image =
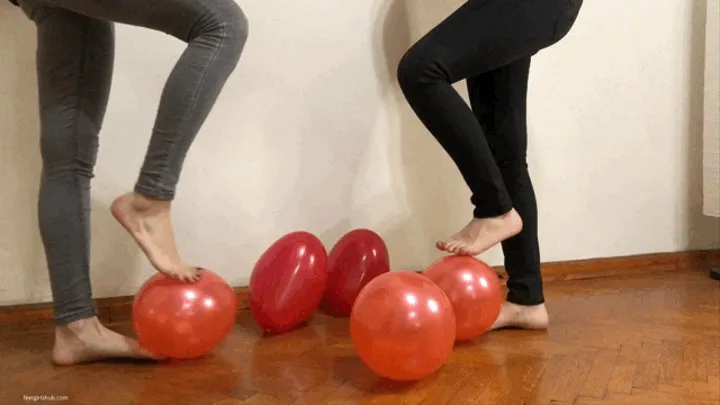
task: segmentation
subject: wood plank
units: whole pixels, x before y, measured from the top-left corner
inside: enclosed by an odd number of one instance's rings
[[[602,350],[598,353],[593,362],[591,370],[582,388],[578,395],[589,397],[600,398],[606,397],[608,391],[608,387],[614,373],[616,361],[621,350],[619,349]]]
[[[677,405],[681,404],[716,405],[720,402],[720,372],[718,365],[720,333],[715,322],[703,322],[709,313],[720,313],[720,286],[701,272],[674,272],[670,278],[652,273],[616,279],[575,280],[547,285],[548,307],[565,315],[560,323],[551,325],[547,331],[504,330],[490,332],[471,344],[459,345],[438,372],[417,382],[392,382],[373,373],[358,357],[349,336],[348,320],[317,315],[309,325],[279,336],[261,337],[248,311],[239,311],[238,322],[222,345],[207,356],[196,360],[155,363],[111,362],[69,367],[51,367],[49,360],[54,335],[52,325],[23,324],[0,328],[0,404],[34,402],[23,395],[66,396],[72,404],[137,404],[170,405],[178,403],[220,405],[276,404],[283,405],[325,404],[336,405],[481,405],[493,403],[512,405]],[[111,327],[121,334],[132,335],[132,324],[123,321]],[[574,316],[571,311],[581,311],[581,316]],[[667,293],[669,300],[658,299]]]
[[[637,362],[640,350],[640,346],[624,345],[620,347],[620,350],[615,365],[612,376],[608,385],[608,391],[612,393],[629,394],[632,392],[633,378],[637,366]]]

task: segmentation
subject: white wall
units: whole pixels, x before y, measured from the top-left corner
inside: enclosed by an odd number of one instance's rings
[[[317,234],[329,247],[346,231],[355,227],[373,228],[387,240],[394,269],[419,269],[439,256],[432,244],[465,224],[470,214],[469,195],[453,165],[407,107],[394,81],[395,65],[408,45],[459,5],[461,1],[377,0],[358,2],[333,0],[256,2],[241,0],[252,27],[245,55],[195,144],[185,168],[174,212],[181,248],[188,261],[214,269],[234,285],[245,285],[256,259],[271,242],[287,232],[304,229]],[[550,261],[719,247],[719,222],[701,216],[700,160],[702,107],[702,49],[704,1],[680,0],[588,0],[575,28],[561,44],[538,55],[533,66],[530,100],[530,161],[541,209],[541,236],[544,260]],[[101,145],[93,196],[93,279],[96,297],[132,294],[152,271],[128,236],[112,220],[107,209],[114,197],[130,189],[140,166],[164,79],[183,47],[177,40],[145,30],[122,26],[118,28],[116,75]],[[34,27],[14,8],[0,2],[0,304],[47,301],[51,295],[36,227],[35,204],[40,164],[33,60],[35,43]],[[493,264],[501,264],[502,254],[497,249],[483,256]]]

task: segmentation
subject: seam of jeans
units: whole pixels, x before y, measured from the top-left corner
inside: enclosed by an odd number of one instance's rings
[[[226,27],[222,24],[221,40],[215,48],[214,52],[208,62],[202,76],[199,81],[197,88],[191,99],[191,103],[188,109],[188,113],[183,118],[178,131],[182,132],[188,121],[189,117],[197,102],[199,93],[208,75],[209,67],[216,59],[222,47],[225,43],[226,35]],[[175,145],[174,141],[171,147],[172,149],[166,156],[159,174],[159,178],[163,178],[168,168],[168,162],[171,160]],[[208,7],[215,17],[221,20],[219,11],[215,8],[212,3],[205,0],[200,0],[204,5]],[[168,194],[164,190],[161,194]]]
[[[80,60],[80,73],[78,77],[78,84],[76,89],[76,93],[78,97],[74,116],[75,124],[75,128],[73,140],[73,157],[74,161],[72,170],[79,159],[80,127],[80,118],[82,110],[82,105],[85,98],[84,93],[86,87],[84,83],[84,77],[86,68],[87,56],[88,26],[86,24],[83,30],[82,37],[82,45],[81,50],[82,54]],[[85,253],[82,259],[82,265],[89,273],[89,253],[90,249],[88,237],[83,242],[85,245]],[[79,208],[77,214],[79,220],[83,220],[83,210],[82,197],[78,203],[74,205]],[[78,180],[78,173],[73,173],[72,177],[76,192],[80,190],[81,186]],[[86,228],[86,224],[82,223],[83,228]]]

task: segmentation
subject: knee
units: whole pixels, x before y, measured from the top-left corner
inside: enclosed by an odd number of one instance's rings
[[[513,178],[517,178],[526,176],[528,172],[528,165],[525,156],[517,156],[510,154],[502,156],[495,156],[496,163],[504,179]]]
[[[43,171],[48,175],[58,175],[67,174],[78,175],[89,178],[93,178],[93,171],[97,157],[97,137],[93,137],[89,139],[78,139],[77,142],[69,141],[73,139],[72,134],[42,134],[40,143],[43,166]]]
[[[242,10],[234,0],[215,0],[213,3],[215,7],[198,20],[193,30],[190,40],[199,40],[200,38],[204,41],[218,47],[218,53],[215,57],[227,59],[236,63],[239,59],[248,38],[249,26],[247,18]]]
[[[435,50],[421,49],[416,45],[406,52],[400,60],[397,71],[397,80],[402,90],[406,94],[413,89],[442,81],[450,82],[450,78],[441,64],[439,52]]]
[[[247,17],[237,3],[233,0],[229,0],[230,4],[230,10],[224,18],[223,24],[225,25],[225,40],[230,53],[237,60],[240,56],[248,39],[249,27]]]

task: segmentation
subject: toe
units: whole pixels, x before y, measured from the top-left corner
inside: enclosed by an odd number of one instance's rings
[[[196,269],[192,268],[187,268],[185,276],[186,279],[191,282],[195,282],[199,280],[200,276],[198,271]]]
[[[165,358],[154,354],[150,352],[144,348],[135,340],[130,338],[125,338],[129,349],[128,357],[140,358],[141,359],[164,360]]]
[[[461,244],[457,241],[451,241],[447,246],[447,251],[451,253],[456,254],[461,246]]]
[[[138,344],[135,348],[134,352],[135,356],[135,357],[148,359],[157,360],[165,360],[165,358],[161,356],[156,355],[150,352],[143,348]]]

